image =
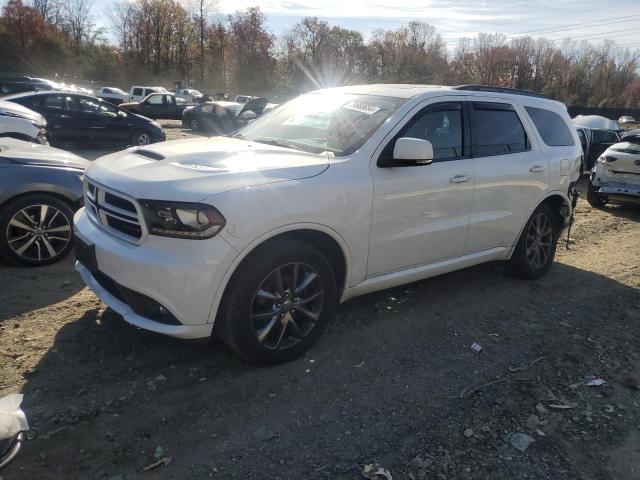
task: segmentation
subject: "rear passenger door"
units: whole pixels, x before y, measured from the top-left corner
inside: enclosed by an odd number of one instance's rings
[[[478,252],[498,247],[511,247],[516,241],[520,230],[530,211],[547,188],[549,169],[548,160],[540,150],[530,124],[522,107],[507,99],[492,97],[468,97],[471,132],[471,149],[474,159],[475,185],[467,246],[467,253]]]

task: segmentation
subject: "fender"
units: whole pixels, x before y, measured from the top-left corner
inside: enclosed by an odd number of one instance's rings
[[[351,263],[351,255],[347,244],[338,232],[330,228],[320,224],[312,223],[294,223],[274,228],[264,233],[254,240],[243,249],[242,249],[228,268],[215,294],[210,310],[208,318],[208,323],[214,323],[222,298],[231,277],[245,258],[257,247],[275,236],[285,233],[300,230],[314,230],[328,235],[337,242],[340,247],[345,258],[345,274],[344,283],[345,287],[341,297],[340,302],[344,301],[345,293],[350,285]]]
[[[532,208],[530,208],[523,222],[518,231],[518,233],[509,253],[508,258],[509,260],[512,255],[516,245],[520,238],[526,225],[535,209],[548,198],[554,196],[558,196],[562,197],[564,201],[567,205],[569,209],[569,213],[571,214],[571,208],[572,210],[571,201],[569,198],[567,193],[559,190],[551,190],[553,191],[546,192],[535,204]]]
[[[61,185],[54,185],[47,183],[31,183],[26,185],[22,184],[3,191],[0,197],[0,206],[16,197],[21,195],[35,193],[53,194],[63,197],[72,202],[77,202],[82,198],[82,194],[79,195],[71,189]]]

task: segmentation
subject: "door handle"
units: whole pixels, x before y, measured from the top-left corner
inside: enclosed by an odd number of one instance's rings
[[[538,165],[531,167],[530,170],[531,173],[542,173],[546,170],[544,166],[541,166]]]
[[[71,118],[70,115],[64,114],[59,114],[55,116],[58,118],[63,119],[67,119]]]
[[[455,176],[450,178],[449,181],[451,183],[466,183],[470,181],[471,181],[472,177],[468,175],[457,175]]]

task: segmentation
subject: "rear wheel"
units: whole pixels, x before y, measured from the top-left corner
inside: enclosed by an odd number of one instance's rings
[[[72,225],[74,212],[65,202],[53,196],[45,194],[30,194],[19,198],[5,206],[0,213],[0,255],[9,262],[17,265],[37,266],[49,264],[57,261],[66,255],[73,246],[73,230]]]
[[[589,179],[587,187],[587,200],[590,205],[595,208],[602,208],[606,205],[607,201],[606,197],[597,194],[597,189]]]
[[[522,278],[535,279],[540,277],[548,271],[554,259],[558,234],[558,228],[556,216],[548,205],[542,204],[537,207],[525,226],[508,266],[509,273]]]
[[[336,300],[336,283],[334,273],[330,263],[317,249],[308,244],[294,240],[271,243],[259,248],[244,261],[232,278],[226,292],[215,330],[226,345],[249,363],[260,364],[271,364],[285,362],[304,354],[319,338],[333,314]]]
[[[201,128],[200,122],[196,119],[192,119],[190,122],[190,128],[194,131],[199,131]]]

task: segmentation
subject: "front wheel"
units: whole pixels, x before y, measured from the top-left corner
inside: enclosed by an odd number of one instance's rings
[[[331,265],[324,255],[311,245],[295,240],[283,240],[260,247],[245,260],[234,274],[225,295],[215,330],[225,344],[249,363],[258,364],[274,364],[291,360],[305,353],[319,338],[333,314],[337,293],[335,276]]]
[[[151,144],[151,135],[147,131],[141,130],[134,133],[131,138],[131,143],[135,146],[143,146]]]
[[[57,261],[66,255],[73,245],[73,210],[63,201],[53,196],[46,194],[30,194],[19,198],[9,204],[0,211],[0,255],[10,263],[28,266],[39,266],[49,264]]]
[[[556,215],[548,205],[542,204],[537,207],[525,226],[511,259],[509,261],[507,269],[509,273],[522,278],[533,279],[539,278],[548,271],[554,259],[559,232]]]
[[[192,119],[190,122],[190,126],[191,130],[195,131],[199,131],[201,128],[200,122],[196,119]]]

